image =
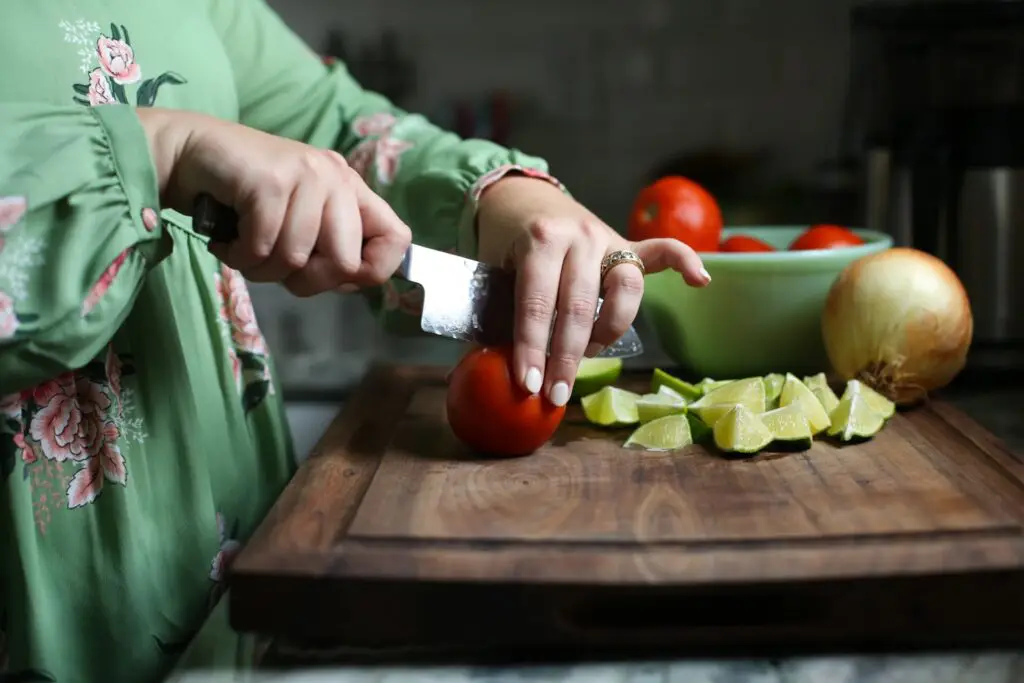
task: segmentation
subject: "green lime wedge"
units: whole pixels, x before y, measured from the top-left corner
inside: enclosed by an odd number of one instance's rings
[[[637,400],[636,404],[639,421],[643,424],[666,416],[685,413],[687,409],[686,401],[680,397],[656,393],[643,395]]]
[[[732,403],[727,403],[707,405],[698,405],[699,401],[689,405],[687,409],[689,414],[695,414],[703,422],[710,427],[714,426],[716,422],[733,409],[738,404]]]
[[[655,369],[652,374],[651,387],[651,392],[658,392],[661,387],[668,387],[689,401],[697,398],[701,395],[701,391],[697,387],[666,372],[660,369]]]
[[[791,373],[787,373],[779,401],[780,408],[792,405],[797,405],[803,413],[811,428],[812,434],[817,434],[828,428],[831,422],[828,414],[818,398],[814,394],[803,382]]]
[[[776,373],[765,375],[764,379],[766,392],[766,409],[772,409],[778,407],[778,402],[782,387],[784,383],[785,379],[784,375]]]
[[[701,393],[703,395],[732,382],[734,380],[715,380],[711,378],[704,378],[695,386]]]
[[[649,422],[636,429],[628,438],[624,445],[628,447],[641,447],[647,450],[656,451],[666,451],[680,449],[693,443],[689,422],[685,414],[676,414],[659,418]]]
[[[688,411],[686,415],[689,422],[691,434],[694,443],[704,443],[712,438],[712,428],[696,415]]]
[[[830,386],[824,373],[820,373],[803,379],[804,383],[818,399],[822,406],[829,415],[833,412],[838,405],[839,399]]]
[[[866,384],[855,379],[848,382],[844,395],[848,392],[852,390],[858,391],[872,409],[887,419],[894,415],[896,408],[893,402]]]
[[[679,393],[666,385],[662,385],[656,390],[655,395],[666,396],[689,403],[687,399]]]
[[[743,405],[736,405],[729,412],[716,422],[713,428],[714,443],[721,450],[727,452],[750,454],[758,452],[770,444],[774,439],[772,432],[762,421],[759,416]]]
[[[755,413],[764,412],[766,401],[765,383],[763,377],[752,377],[728,382],[709,391],[691,405],[693,407],[704,407],[713,405],[732,404],[742,404]]]
[[[810,448],[813,436],[810,425],[799,406],[795,404],[775,409],[761,414],[760,419],[773,435],[773,441],[800,445]]]
[[[586,418],[591,423],[602,426],[621,426],[639,423],[639,417],[637,411],[637,401],[640,397],[638,394],[612,386],[606,386],[596,392],[583,397],[581,401],[583,411]]]
[[[623,362],[621,358],[584,358],[580,363],[577,370],[573,391],[573,397],[585,396],[596,392],[605,386],[615,384],[622,372]]]
[[[864,393],[849,385],[840,400],[837,408],[832,414],[832,423],[827,432],[829,436],[837,438],[845,442],[873,437],[883,428],[886,420],[885,416],[873,409]]]

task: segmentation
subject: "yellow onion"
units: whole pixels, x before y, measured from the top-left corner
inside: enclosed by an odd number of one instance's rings
[[[968,298],[961,282],[948,266],[933,256],[908,248],[894,248],[859,259],[844,270],[831,287],[822,317],[822,331],[827,354],[836,372],[845,380],[858,378],[900,405],[908,405],[927,397],[928,393],[947,385],[964,367],[973,332],[973,319]]]

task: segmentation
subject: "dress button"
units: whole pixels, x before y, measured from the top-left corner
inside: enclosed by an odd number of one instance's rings
[[[159,218],[156,212],[150,208],[144,208],[141,213],[143,224],[148,231],[154,231],[159,224]]]

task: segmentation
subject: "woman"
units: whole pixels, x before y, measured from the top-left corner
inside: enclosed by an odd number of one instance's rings
[[[219,599],[227,564],[283,488],[295,466],[272,363],[253,314],[244,279],[279,282],[299,296],[386,284],[410,240],[516,267],[519,273],[515,370],[524,387],[559,404],[567,401],[578,359],[615,340],[634,319],[642,291],[642,271],[630,259],[607,262],[607,255],[632,247],[650,271],[673,267],[695,286],[709,281],[694,253],[678,242],[657,240],[631,246],[566,194],[538,159],[482,141],[461,140],[361,89],[340,65],[327,67],[259,0],[186,0],[180,4],[147,0],[56,0],[7,10],[0,32],[6,55],[0,73],[0,506],[0,670],[62,683],[157,680],[170,669]],[[198,192],[207,192],[239,211],[241,238],[230,244],[208,244],[186,217]],[[219,637],[194,648],[203,664],[247,662],[249,646],[224,627]],[[599,322],[592,322],[595,300],[602,285],[607,299]],[[543,351],[554,310],[558,321],[549,359]],[[613,266],[601,283],[601,263]]]

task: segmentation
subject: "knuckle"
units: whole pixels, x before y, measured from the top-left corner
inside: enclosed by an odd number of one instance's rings
[[[556,353],[552,353],[549,359],[549,363],[551,363],[558,367],[568,370],[575,370],[579,363],[581,355],[563,351]]]
[[[520,312],[524,319],[532,323],[546,324],[550,318],[553,310],[553,302],[550,296],[542,294],[534,294],[524,297],[520,302]]]
[[[559,231],[557,222],[546,219],[538,219],[529,223],[526,227],[526,233],[533,244],[538,247],[542,248],[554,246],[559,242]]]
[[[309,260],[309,254],[299,251],[290,251],[281,255],[281,262],[288,268],[292,270],[299,270],[305,267]]]
[[[642,295],[644,291],[644,279],[638,270],[632,266],[627,269],[623,268],[624,272],[619,276],[617,286],[624,293],[632,295]]]
[[[272,254],[274,247],[274,241],[270,239],[257,237],[252,243],[248,250],[250,254],[255,260],[260,261],[266,260]]]
[[[577,325],[592,325],[596,303],[591,297],[581,296],[577,295],[570,298],[566,301],[560,312],[570,323]]]

